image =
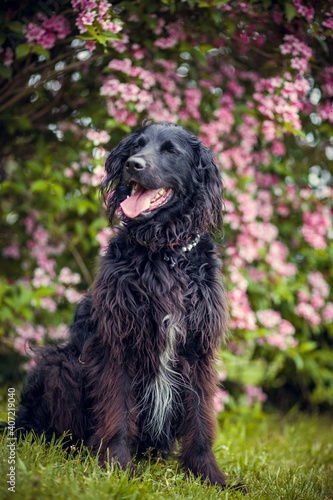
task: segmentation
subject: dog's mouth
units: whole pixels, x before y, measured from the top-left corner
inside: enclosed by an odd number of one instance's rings
[[[164,206],[173,194],[172,188],[166,187],[155,189],[149,189],[134,181],[130,183],[132,186],[131,194],[120,204],[122,210],[127,217],[132,219],[138,217],[141,213],[146,215],[155,210]]]

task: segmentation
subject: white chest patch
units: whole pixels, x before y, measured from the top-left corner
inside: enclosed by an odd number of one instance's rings
[[[167,418],[171,416],[175,405],[182,405],[179,392],[180,387],[184,387],[186,384],[181,374],[176,371],[176,349],[178,340],[184,337],[184,331],[179,319],[175,316],[168,315],[164,317],[162,324],[166,339],[165,348],[161,353],[159,359],[159,372],[154,381],[148,386],[143,400],[140,406],[147,412],[149,416],[146,425],[145,430],[149,432],[154,439],[158,438],[163,432],[164,426]]]

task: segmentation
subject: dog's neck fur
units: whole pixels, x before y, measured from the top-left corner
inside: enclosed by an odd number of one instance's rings
[[[139,244],[148,247],[151,252],[163,252],[174,253],[185,252],[192,249],[193,243],[197,244],[196,239],[199,235],[199,239],[208,232],[206,228],[202,228],[194,222],[189,214],[182,215],[166,221],[153,218],[146,221],[126,221],[122,230],[126,233],[129,243],[134,244]]]

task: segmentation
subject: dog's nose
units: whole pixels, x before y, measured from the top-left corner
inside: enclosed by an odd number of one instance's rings
[[[139,171],[144,169],[145,167],[146,169],[146,162],[144,158],[139,156],[131,156],[126,162],[126,168],[130,171],[134,172],[135,171]]]

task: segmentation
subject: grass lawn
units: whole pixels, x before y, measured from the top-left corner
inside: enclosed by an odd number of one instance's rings
[[[66,455],[59,444],[46,445],[40,440],[33,442],[29,439],[16,445],[16,482],[15,493],[8,491],[6,482],[9,469],[8,459],[9,453],[7,436],[2,434],[0,438],[0,499],[50,499],[109,500],[206,499],[277,499],[310,500],[333,499],[333,422],[327,417],[311,417],[295,414],[284,417],[276,414],[267,416],[225,415],[221,417],[217,438],[214,449],[221,468],[228,474],[231,483],[241,476],[250,490],[246,496],[236,491],[221,491],[216,487],[206,487],[197,479],[186,477],[174,459],[167,460],[147,458],[137,463],[137,476],[130,480],[126,473],[108,469],[101,469],[85,449],[80,453]],[[0,420],[6,420],[6,414],[3,410],[0,414]]]

